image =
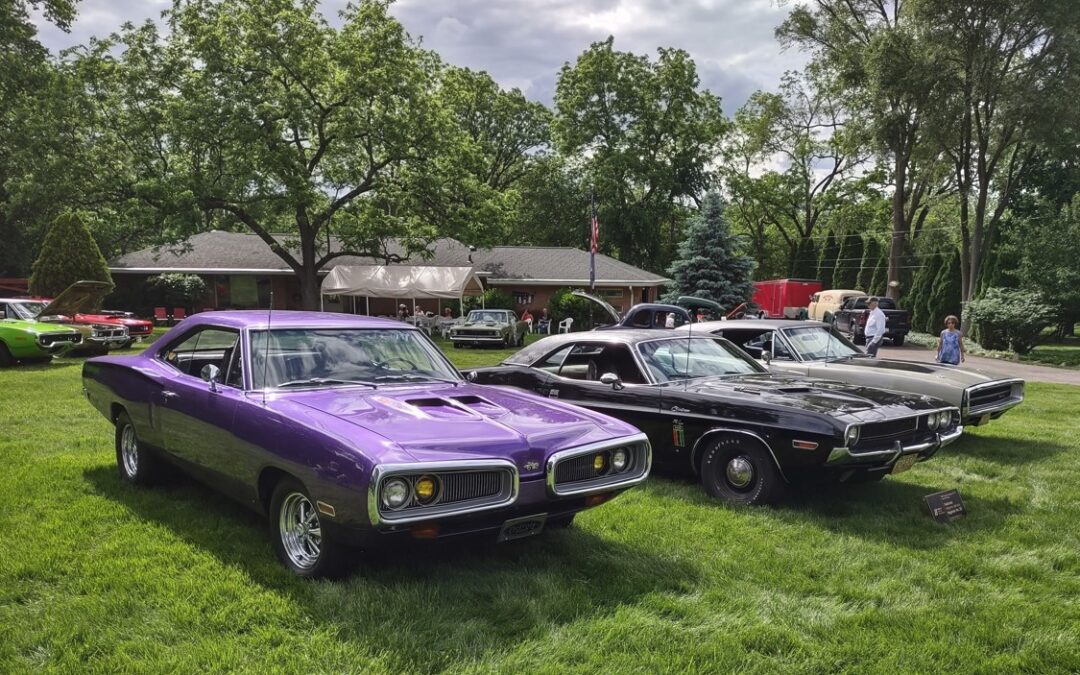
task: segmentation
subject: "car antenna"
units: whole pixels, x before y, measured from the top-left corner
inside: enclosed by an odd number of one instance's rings
[[[273,291],[271,286],[270,292],[268,312],[267,316],[266,337],[264,343],[263,366],[262,385],[263,383],[262,394],[262,404],[265,408],[266,402],[267,376],[267,370],[269,358],[269,353],[268,353],[273,302]]]
[[[694,314],[689,313],[690,317],[688,325],[688,336],[687,349],[684,384],[684,389],[688,389],[690,356],[691,348],[692,332],[694,320]]]

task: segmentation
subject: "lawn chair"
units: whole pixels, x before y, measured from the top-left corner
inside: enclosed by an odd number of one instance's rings
[[[186,318],[186,310],[182,307],[174,307],[171,319],[172,318],[174,322],[178,322]]]
[[[572,328],[573,318],[569,317],[558,323],[558,332],[559,334],[572,332]]]
[[[527,325],[527,332],[531,334],[535,331],[534,330],[533,320],[534,319],[530,318],[525,320],[525,321]]]
[[[154,307],[154,320],[155,324],[164,324],[166,325],[170,323],[170,318],[165,307]]]

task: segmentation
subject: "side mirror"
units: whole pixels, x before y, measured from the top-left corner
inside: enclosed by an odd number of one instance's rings
[[[609,385],[616,390],[620,390],[624,388],[624,386],[620,378],[615,373],[607,372],[601,375],[599,379],[600,384]]]
[[[771,349],[766,349],[762,349],[761,357],[767,366],[770,364],[772,357],[771,353]]]
[[[477,378],[477,374],[475,370],[465,371],[465,376],[467,380],[471,382],[475,382]]]
[[[217,384],[220,380],[221,372],[219,367],[213,364],[207,364],[201,369],[200,374],[201,378],[209,383],[211,391],[217,391]]]

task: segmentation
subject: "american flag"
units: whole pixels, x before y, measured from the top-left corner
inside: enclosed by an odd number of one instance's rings
[[[591,194],[591,231],[590,254],[590,288],[595,289],[596,270],[595,259],[598,249],[598,241],[599,231],[595,199]]]

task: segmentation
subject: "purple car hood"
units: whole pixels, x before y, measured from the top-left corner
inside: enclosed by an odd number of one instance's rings
[[[561,449],[636,433],[633,427],[608,417],[509,388],[463,384],[458,386],[426,384],[423,388],[388,387],[373,391],[343,388],[296,392],[281,395],[271,404],[288,415],[288,408],[296,405],[335,417],[337,431],[344,436],[356,436],[340,426],[344,423],[377,434],[387,441],[380,452],[378,448],[363,447],[377,461],[400,461],[401,450],[417,461],[440,461],[460,459],[501,458],[515,462],[523,478],[543,474],[544,463],[550,454]]]

